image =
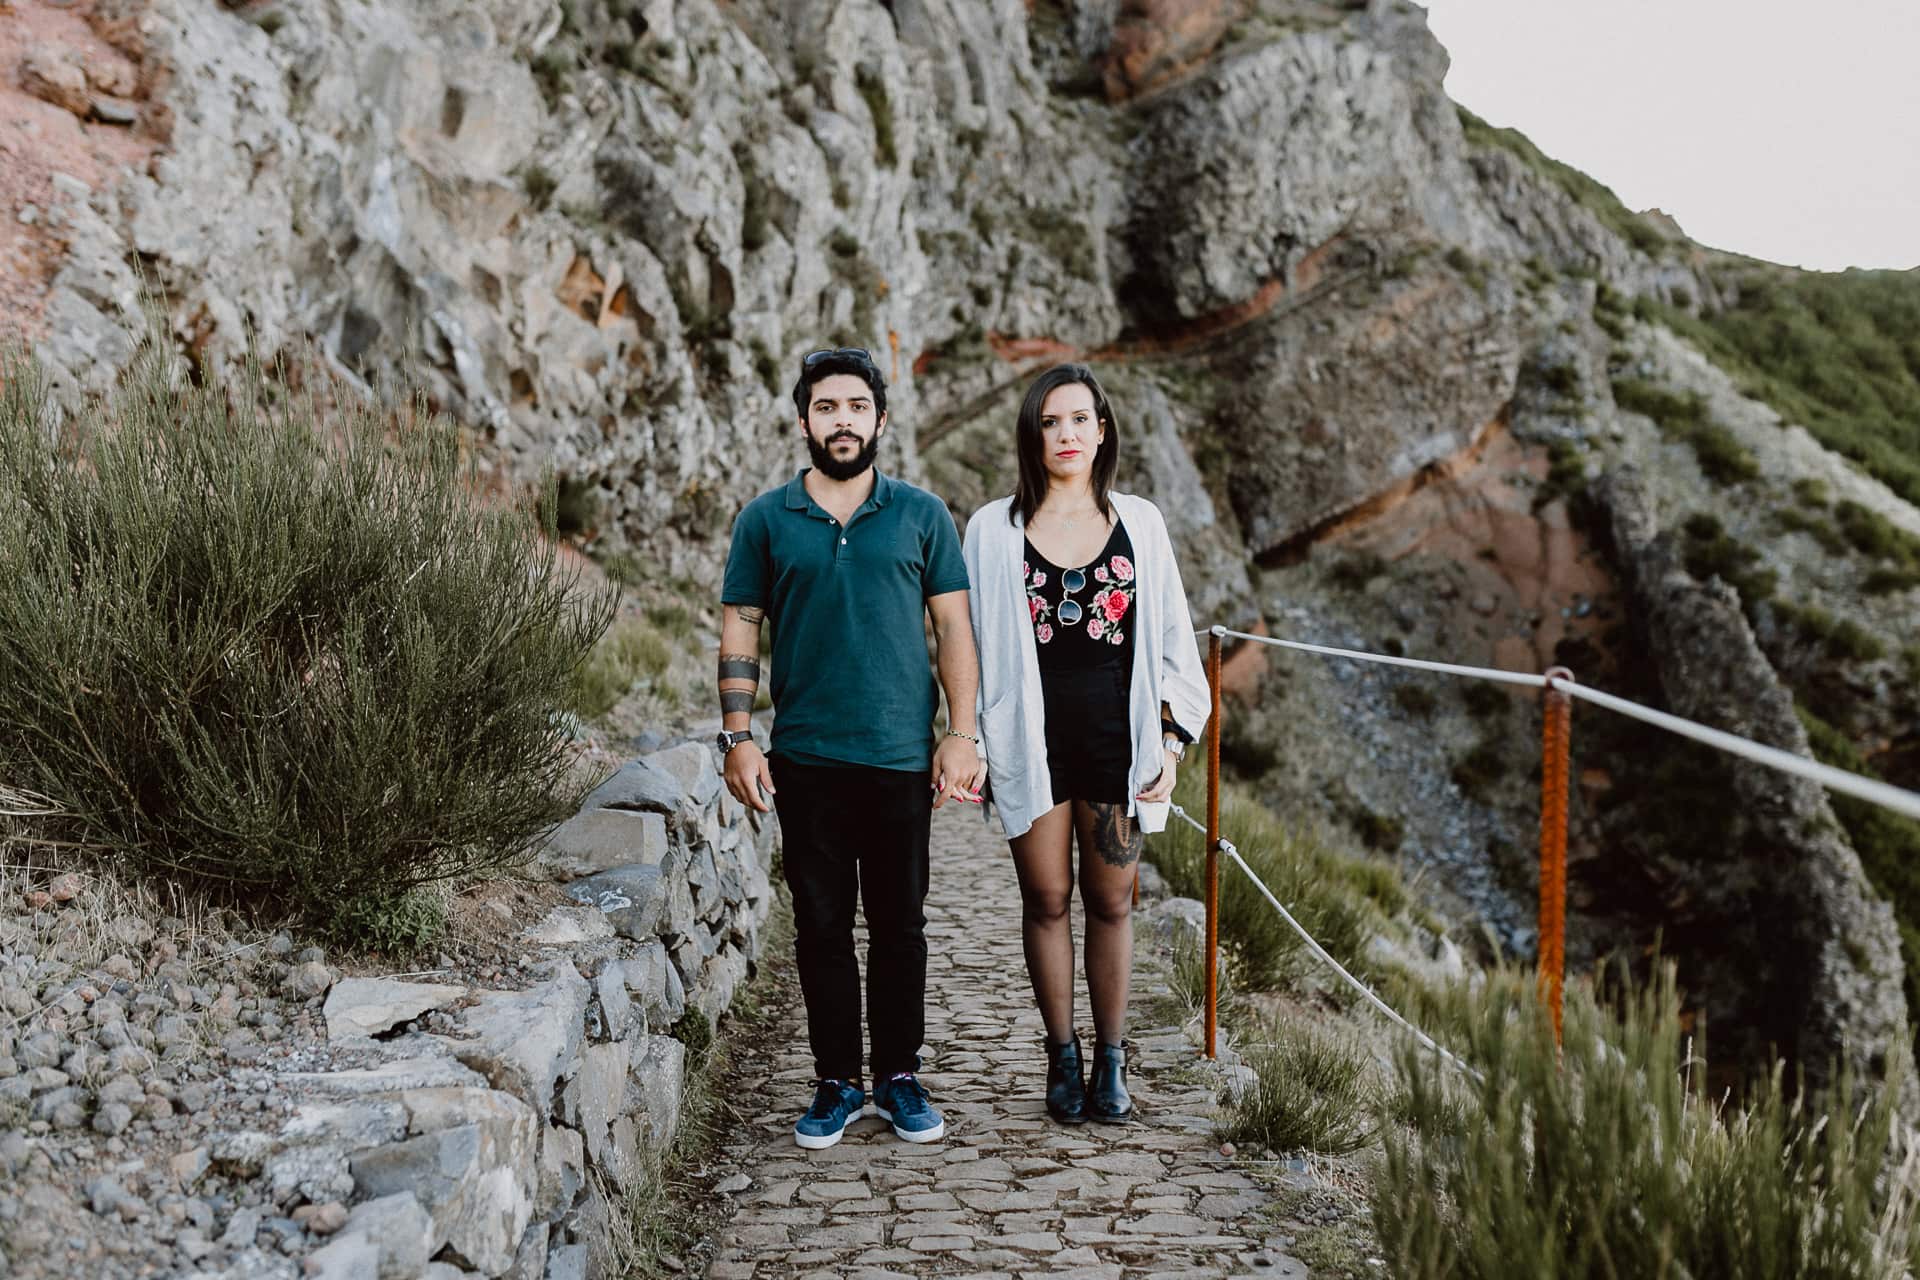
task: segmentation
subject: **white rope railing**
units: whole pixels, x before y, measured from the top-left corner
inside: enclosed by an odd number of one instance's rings
[[[1860,798],[1912,818],[1920,819],[1920,794],[1828,765],[1612,695],[1569,680],[1528,673],[1428,661],[1318,645],[1243,632],[1217,626],[1200,632],[1329,656],[1490,680],[1536,688],[1550,688],[1782,772],[1809,779],[1827,788]]]
[[[1480,1082],[1485,1081],[1479,1072],[1446,1049],[1387,1004],[1369,987],[1354,976],[1317,941],[1291,914],[1241,856],[1236,846],[1223,837],[1218,842],[1219,850],[1231,859],[1315,955],[1376,1009],[1415,1038],[1421,1045]],[[1173,804],[1170,811],[1205,836],[1206,828],[1185,811],[1181,805]]]

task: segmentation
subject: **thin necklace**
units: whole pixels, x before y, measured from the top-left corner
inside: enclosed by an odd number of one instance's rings
[[[1045,512],[1051,519],[1064,525],[1066,529],[1071,530],[1075,528],[1079,520],[1087,515],[1098,511],[1098,504],[1089,504],[1076,514],[1070,515],[1059,512]]]

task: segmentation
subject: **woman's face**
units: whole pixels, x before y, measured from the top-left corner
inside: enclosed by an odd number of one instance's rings
[[[1072,383],[1055,388],[1043,401],[1040,418],[1043,461],[1050,478],[1055,481],[1083,480],[1089,473],[1106,430],[1097,418],[1093,394],[1085,384]]]

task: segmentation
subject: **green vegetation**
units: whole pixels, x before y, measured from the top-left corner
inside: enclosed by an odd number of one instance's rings
[[[1225,785],[1221,802],[1221,830],[1279,900],[1334,957],[1351,970],[1360,965],[1375,916],[1379,877],[1394,874],[1384,864],[1335,850],[1316,834],[1284,824],[1240,786]],[[1296,985],[1301,975],[1294,963],[1304,944],[1239,869],[1223,858],[1220,873],[1220,937],[1241,981],[1250,988],[1274,989]],[[1174,894],[1204,898],[1205,862],[1204,836],[1176,818],[1148,841],[1146,855],[1167,879]],[[1204,770],[1187,770],[1180,777],[1175,799],[1191,813],[1204,814]]]
[[[1704,474],[1715,483],[1723,486],[1757,479],[1760,473],[1756,460],[1725,426],[1710,419],[1704,399],[1696,392],[1677,394],[1655,384],[1638,379],[1622,378],[1613,380],[1613,394],[1618,407],[1643,414],[1653,419],[1665,433],[1689,443]]]
[[[1408,683],[1398,685],[1394,688],[1392,696],[1396,705],[1402,710],[1421,719],[1429,718],[1437,708],[1437,697],[1423,684]]]
[[[1533,172],[1556,185],[1641,252],[1658,257],[1670,247],[1667,237],[1645,220],[1626,208],[1610,189],[1584,173],[1543,154],[1521,131],[1494,127],[1464,107],[1455,106],[1468,144],[1498,147],[1511,152]]]
[[[1777,573],[1760,563],[1761,554],[1749,545],[1730,537],[1714,514],[1701,512],[1689,516],[1682,526],[1685,535],[1684,564],[1689,574],[1703,583],[1717,576],[1739,593],[1743,609],[1751,617],[1755,608],[1772,597],[1777,583]]]
[[[544,207],[557,188],[557,181],[548,169],[536,163],[530,163],[521,170],[522,188],[536,207]]]
[[[1890,562],[1901,568],[1920,568],[1920,538],[1893,524],[1879,513],[1852,500],[1842,500],[1833,510],[1840,531],[1852,545],[1867,555]]]
[[[1485,801],[1492,789],[1505,774],[1505,762],[1497,740],[1493,738],[1485,738],[1475,745],[1467,755],[1455,764],[1450,776],[1465,795],[1477,801]]]
[[[1558,1052],[1532,973],[1504,969],[1476,988],[1454,984],[1410,1011],[1418,1024],[1439,1029],[1484,1078],[1467,1077],[1408,1039],[1395,1050],[1402,1090],[1391,1110],[1406,1122],[1385,1128],[1385,1159],[1374,1181],[1371,1204],[1388,1273],[1404,1280],[1677,1276],[1786,1280],[1790,1277],[1900,1277],[1910,1263],[1917,1203],[1912,1168],[1900,1166],[1895,1086],[1865,1095],[1844,1074],[1829,1094],[1807,1095],[1786,1085],[1780,1068],[1753,1082],[1741,1106],[1706,1095],[1704,1062],[1684,1038],[1670,969],[1641,990],[1595,992],[1579,982],[1567,988],[1564,1045]]]
[[[856,71],[856,86],[867,108],[874,127],[876,161],[884,168],[891,169],[896,167],[897,161],[893,111],[884,81],[879,72],[862,65]]]
[[[1734,378],[1744,394],[1761,399],[1913,503],[1920,504],[1920,277],[1897,271],[1800,272],[1754,264],[1723,282],[1736,301],[1725,309],[1699,317],[1644,301],[1642,313],[1688,338]]]
[[[1838,618],[1819,606],[1777,598],[1770,602],[1775,614],[1807,640],[1820,646],[1825,655],[1836,661],[1872,661],[1886,656],[1886,646],[1878,637],[1850,619]]]
[[[1905,991],[1909,1010],[1920,1010],[1920,822],[1851,796],[1829,791],[1830,804],[1875,889],[1891,905],[1900,932],[1905,971]],[[1879,776],[1844,734],[1803,706],[1797,706],[1814,757],[1824,763],[1870,777]]]
[[[412,890],[510,864],[568,805],[563,705],[575,670],[611,619],[611,593],[586,593],[563,571],[536,515],[480,501],[458,431],[415,405],[392,411],[348,393],[320,408],[252,364],[201,387],[175,375],[170,342],[151,339],[111,398],[82,409],[57,443],[43,428],[53,412],[39,374],[15,357],[0,364],[0,649],[0,778],[53,799],[61,814],[34,837],[82,847],[130,876],[166,879],[333,933],[391,943],[435,928]]]
[[[582,663],[576,668],[565,706],[587,720],[604,715],[643,678],[655,678],[665,673],[672,661],[674,649],[660,630],[650,623],[634,617],[623,617],[607,630]]]
[[[1221,1137],[1236,1144],[1265,1146],[1277,1151],[1305,1151],[1333,1155],[1356,1151],[1372,1142],[1376,1133],[1376,1093],[1368,1053],[1356,1043],[1301,1019],[1277,1018],[1255,1023],[1250,1029],[1255,1041],[1244,1048],[1244,1057],[1257,1076],[1253,1084],[1231,1099],[1218,1123]]]
[[[743,250],[750,253],[764,247],[770,236],[769,206],[766,185],[759,173],[750,143],[744,138],[733,143],[732,154],[742,179],[743,197],[741,240]]]

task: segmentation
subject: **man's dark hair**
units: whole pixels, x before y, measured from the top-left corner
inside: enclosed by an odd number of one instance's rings
[[[808,408],[813,386],[824,378],[844,374],[860,377],[871,390],[877,416],[887,410],[886,382],[875,364],[856,355],[835,352],[804,366],[792,392],[798,416],[802,421],[809,418]]]
[[[1109,492],[1117,471],[1118,432],[1108,398],[1089,366],[1079,363],[1060,364],[1040,375],[1029,388],[1019,411],[1016,427],[1017,483],[1009,518],[1023,525],[1030,522],[1049,489],[1050,479],[1044,460],[1045,450],[1041,422],[1043,406],[1049,394],[1063,386],[1083,384],[1092,395],[1096,419],[1104,429],[1104,436],[1096,452],[1089,479],[1093,498],[1103,517],[1111,519]]]

